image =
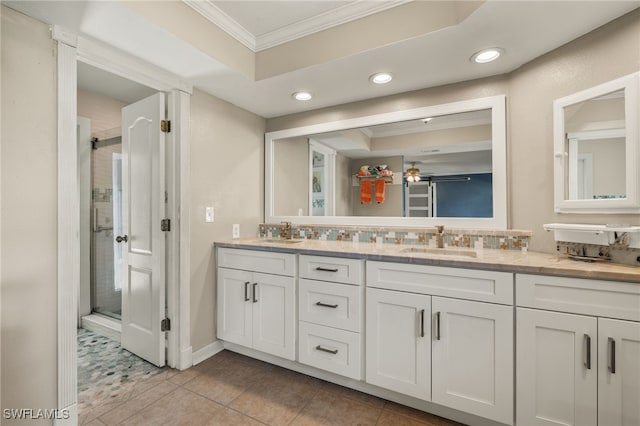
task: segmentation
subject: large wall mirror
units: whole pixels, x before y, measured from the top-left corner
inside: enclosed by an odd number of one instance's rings
[[[270,132],[265,135],[265,221],[269,223],[288,221],[301,224],[317,224],[426,227],[442,225],[458,228],[507,229],[505,96],[490,97]]]
[[[635,73],[554,101],[554,149],[555,153],[554,174],[555,211],[578,213],[640,213],[640,181],[638,165],[640,159],[638,119],[638,85],[640,73]]]

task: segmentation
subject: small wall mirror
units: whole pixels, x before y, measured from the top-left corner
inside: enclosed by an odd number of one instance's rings
[[[635,73],[554,101],[554,149],[555,153],[554,174],[555,211],[578,213],[640,213],[639,175],[638,98],[639,73]]]
[[[481,228],[506,229],[506,177],[505,96],[478,99],[273,132],[265,134],[265,222],[291,221],[295,223],[429,227],[441,224],[461,228]]]

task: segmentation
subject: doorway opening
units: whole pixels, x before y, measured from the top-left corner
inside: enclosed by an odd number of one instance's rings
[[[77,418],[78,400],[78,375],[77,332],[81,316],[90,312],[90,295],[87,285],[89,269],[81,277],[81,265],[89,265],[90,236],[84,230],[91,231],[90,197],[81,204],[80,194],[91,194],[89,190],[82,190],[79,170],[82,164],[81,148],[91,146],[83,144],[81,119],[78,115],[78,86],[78,77],[83,75],[81,68],[90,65],[103,72],[92,87],[96,90],[111,78],[153,89],[158,100],[155,111],[171,124],[171,129],[156,146],[167,146],[165,159],[166,173],[163,177],[153,178],[153,182],[166,182],[168,192],[163,196],[167,218],[174,226],[162,238],[168,248],[164,262],[155,265],[164,265],[168,284],[165,288],[166,311],[162,320],[152,321],[161,337],[163,360],[155,365],[166,365],[183,370],[192,365],[189,329],[189,268],[189,245],[188,220],[180,221],[181,217],[189,217],[189,127],[191,86],[173,75],[97,42],[80,37],[54,25],[52,35],[57,44],[58,116],[58,233],[59,237],[57,286],[58,330],[57,346],[58,350],[58,409],[69,409],[72,421]],[[125,316],[127,309],[122,305],[122,324],[127,323]],[[124,147],[128,138],[122,138]],[[91,130],[86,139],[91,140]],[[126,86],[121,91],[130,91]],[[83,291],[81,283],[87,288]]]
[[[122,200],[121,196],[122,172],[122,108],[157,92],[158,91],[78,61],[77,97],[78,111],[78,158],[80,182],[80,200],[81,278],[79,296],[79,326],[118,341],[121,335],[122,297],[122,244],[116,243],[116,238],[122,234]]]
[[[130,153],[123,152],[122,118],[124,110],[141,100],[156,95],[157,91],[78,61],[77,107],[78,115],[78,159],[80,194],[80,232],[81,250],[78,319],[78,410],[81,415],[92,409],[110,401],[121,391],[135,386],[135,382],[157,373],[156,361],[148,362],[135,350],[127,351],[122,339],[123,293],[126,289],[124,261],[127,239],[124,235],[123,164]],[[159,215],[164,216],[164,206],[155,205]],[[135,317],[130,304],[126,313]],[[160,260],[164,268],[167,261],[163,256]]]

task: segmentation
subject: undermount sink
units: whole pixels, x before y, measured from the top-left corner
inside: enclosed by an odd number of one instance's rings
[[[300,239],[292,239],[272,238],[266,238],[268,239],[263,239],[262,241],[270,243],[281,243],[286,244],[299,243],[305,240]]]
[[[416,247],[409,248],[401,249],[400,253],[431,254],[449,256],[468,257],[473,258],[477,258],[477,252],[469,250],[460,249],[442,248]]]

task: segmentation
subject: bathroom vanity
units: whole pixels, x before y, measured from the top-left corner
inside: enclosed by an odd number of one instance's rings
[[[558,256],[512,250],[431,249],[419,250],[425,246],[305,240],[252,239],[216,243],[218,275],[218,338],[231,350],[468,424],[594,424],[640,424],[640,272],[637,267],[611,264],[575,262]]]

